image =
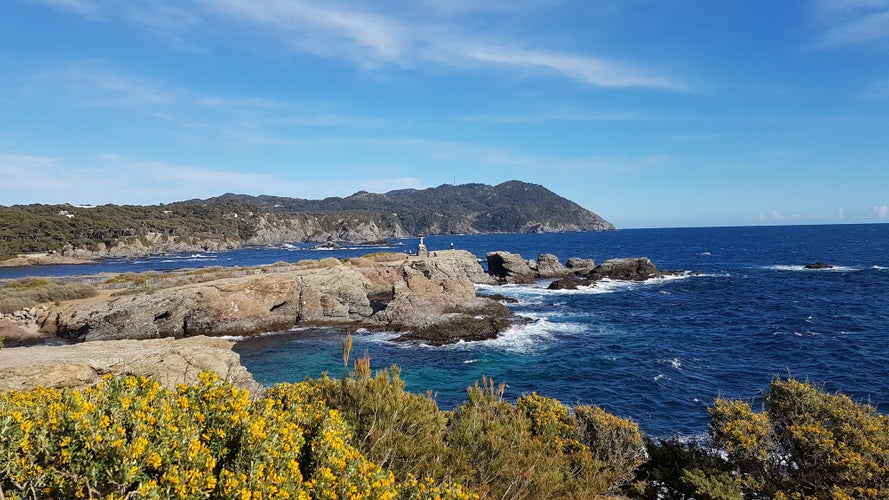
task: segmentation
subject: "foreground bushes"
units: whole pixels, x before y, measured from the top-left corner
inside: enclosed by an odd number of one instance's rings
[[[805,499],[889,499],[889,416],[878,413],[875,407],[867,404],[857,404],[846,395],[825,393],[811,384],[789,379],[773,381],[765,398],[766,410],[756,412],[747,402],[718,399],[710,409],[711,419],[709,432],[713,447],[701,447],[694,443],[684,443],[675,439],[649,444],[650,460],[640,469],[641,477],[649,481],[648,497],[659,498],[738,499],[742,498]]]
[[[316,390],[306,384],[283,384],[270,389],[264,397],[252,402],[247,392],[217,381],[215,375],[202,374],[200,384],[167,391],[148,378],[109,378],[85,391],[37,389],[23,393],[11,392],[0,395],[0,498],[237,498],[241,499],[288,498],[470,499],[458,486],[444,487],[427,480],[408,479],[397,483],[392,473],[369,461],[351,445],[347,423],[323,402]]]
[[[459,483],[486,498],[591,498],[618,488],[632,479],[634,470],[644,459],[642,436],[636,424],[609,414],[598,408],[580,406],[571,411],[556,400],[534,394],[523,396],[513,405],[503,399],[503,386],[497,387],[488,379],[468,389],[468,401],[451,412],[441,412],[430,397],[406,392],[397,368],[382,370],[372,377],[368,361],[358,360],[354,375],[339,381],[325,377],[306,383],[319,390],[325,400],[337,408],[354,429],[352,444],[371,460],[393,470],[399,480],[422,474],[444,483]]]
[[[773,382],[765,400],[767,409],[756,413],[748,403],[718,399],[711,408],[710,443],[703,445],[679,440],[645,441],[635,424],[590,406],[570,409],[555,400],[534,394],[522,396],[513,404],[503,400],[503,388],[486,379],[469,389],[467,402],[450,413],[439,410],[432,397],[408,393],[396,367],[371,374],[368,360],[359,360],[352,375],[336,380],[325,377],[296,384],[276,384],[259,399],[203,373],[198,384],[167,391],[148,378],[106,378],[100,385],[80,391],[39,389],[0,394],[0,498],[298,498],[456,499],[473,497],[521,499],[590,498],[626,487],[625,495],[666,499],[889,499],[889,418],[870,407],[792,379]]]

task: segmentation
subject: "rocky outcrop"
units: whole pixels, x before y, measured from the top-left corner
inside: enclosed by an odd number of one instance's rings
[[[609,259],[596,267],[588,273],[589,278],[594,280],[609,279],[637,281],[641,281],[662,276],[662,274],[648,257],[638,257],[636,258],[625,258]]]
[[[37,318],[43,332],[76,341],[198,336],[246,335],[289,329],[296,325],[421,331],[443,322],[454,325],[454,338],[477,338],[480,328],[469,319],[496,311],[499,319],[511,316],[497,301],[476,297],[472,277],[489,280],[475,257],[467,251],[450,250],[424,258],[393,254],[342,261],[335,259],[301,262],[285,270],[266,267],[250,269],[245,276],[232,277],[115,297],[108,300],[73,301],[51,306]],[[490,327],[485,335],[495,335],[503,326],[498,322],[492,334]]]
[[[333,259],[310,263],[303,269],[230,278],[117,297],[110,300],[85,303],[73,302],[52,306],[38,322],[44,332],[77,341],[179,337],[199,335],[241,335],[289,329],[299,322],[331,324],[342,323],[369,317],[372,312],[367,296],[368,285],[361,274]]]
[[[678,271],[661,271],[646,257],[637,257],[635,258],[620,258],[607,260],[587,273],[554,281],[547,287],[551,289],[575,289],[581,286],[589,286],[600,280],[607,279],[631,281],[642,281],[655,278],[660,278],[668,275],[683,274]]]
[[[561,263],[555,255],[549,254],[541,254],[536,261],[536,273],[539,278],[548,279],[565,277],[574,274],[573,270],[566,267]]]
[[[170,390],[178,384],[192,384],[197,382],[199,373],[203,371],[216,372],[222,380],[255,393],[261,392],[262,388],[241,364],[238,354],[232,351],[232,342],[205,337],[194,337],[186,339],[125,340],[94,342],[63,346],[37,346],[0,349],[0,391],[13,390],[27,390],[38,386],[59,388],[68,387],[83,387],[95,384],[106,374],[121,375],[139,375],[153,378]]]
[[[534,272],[521,255],[503,251],[487,252],[488,273],[495,277],[499,282],[504,283],[523,284],[532,283],[536,277]]]

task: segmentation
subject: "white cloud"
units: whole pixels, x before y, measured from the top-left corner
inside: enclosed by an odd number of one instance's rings
[[[872,211],[875,216],[881,219],[889,218],[889,206],[885,205],[880,206],[873,206]]]
[[[86,17],[90,19],[97,20],[102,17],[102,12],[98,5],[94,2],[89,0],[30,0],[36,4],[41,4],[53,7]]]
[[[100,0],[105,9],[107,17],[118,23],[133,24],[171,42],[178,48],[197,50],[208,41],[206,37],[212,33],[221,39],[271,40],[279,50],[345,60],[362,68],[421,68],[425,66],[454,69],[481,68],[496,70],[504,68],[519,69],[528,76],[542,74],[556,75],[594,86],[616,88],[649,88],[687,92],[692,86],[646,64],[635,64],[586,53],[574,53],[533,47],[518,34],[504,40],[494,40],[491,33],[474,28],[478,22],[458,22],[480,13],[506,15],[521,13],[552,3],[545,0],[539,0],[530,4],[499,1],[470,3],[462,0],[458,3],[422,2],[393,5],[339,1],[318,2],[303,0],[196,0],[173,2],[167,0],[115,2]],[[47,0],[47,4],[60,8],[77,0]],[[369,10],[389,8],[387,12]]]
[[[180,99],[182,92],[161,83],[116,71],[103,62],[91,60],[69,62],[39,74],[36,79],[37,83],[47,87],[50,93],[55,95],[60,91],[74,103],[101,106],[147,106],[172,104]]]
[[[560,74],[569,78],[600,87],[644,87],[678,91],[689,91],[691,87],[663,76],[646,74],[646,72],[623,64],[592,57],[535,50],[516,49],[493,46],[487,47],[467,48],[462,54],[470,60],[539,70]]]
[[[345,56],[366,62],[373,60],[384,62],[395,62],[402,58],[411,40],[404,26],[385,17],[329,3],[318,3],[299,1],[267,0],[263,2],[252,0],[212,0],[200,2],[205,8],[227,16],[256,23],[264,28],[275,28],[288,45],[319,55]]]

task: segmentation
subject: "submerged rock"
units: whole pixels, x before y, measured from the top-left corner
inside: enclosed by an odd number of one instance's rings
[[[816,270],[823,269],[832,269],[834,266],[820,262],[817,262],[813,263],[807,264],[803,267],[806,269],[812,269]]]

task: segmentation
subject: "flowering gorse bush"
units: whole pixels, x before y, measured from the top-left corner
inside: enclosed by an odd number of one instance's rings
[[[101,384],[82,390],[38,389],[0,394],[0,498],[235,498],[244,500],[274,498],[307,499],[471,499],[459,486],[444,487],[433,481],[413,479],[397,483],[393,474],[368,460],[350,444],[351,434],[345,421],[319,397],[318,390],[306,384],[283,384],[272,388],[261,398],[252,401],[248,392],[218,381],[214,374],[202,373],[199,383],[168,391],[152,380],[140,377],[107,377]]]
[[[718,399],[710,410],[711,415],[710,432],[715,444],[726,451],[728,461],[740,486],[749,493],[776,499],[889,499],[889,416],[879,413],[872,405],[856,403],[846,395],[825,393],[812,385],[792,379],[773,381],[765,398],[767,410],[755,413],[748,403]]]
[[[371,372],[368,359],[360,358],[352,374],[339,381],[325,377],[306,382],[321,391],[324,399],[337,408],[354,429],[352,444],[372,460],[391,468],[399,480],[408,480],[418,474],[432,476],[431,482],[458,483],[485,498],[534,499],[569,498],[593,498],[602,493],[613,490],[632,479],[634,470],[644,458],[642,437],[635,423],[611,415],[598,408],[577,407],[573,411],[556,400],[533,394],[521,397],[513,404],[503,399],[504,386],[497,386],[488,378],[468,389],[468,401],[452,412],[440,411],[431,397],[406,392],[397,367]]]

